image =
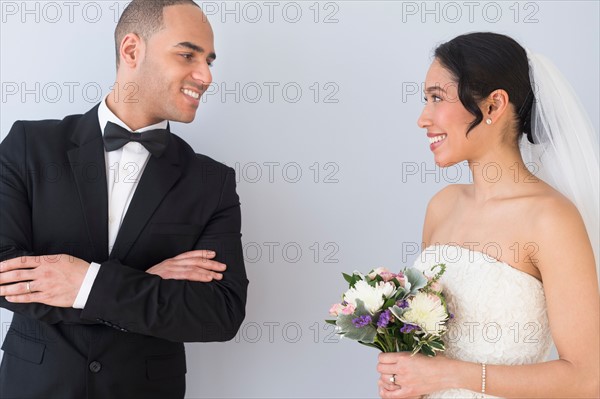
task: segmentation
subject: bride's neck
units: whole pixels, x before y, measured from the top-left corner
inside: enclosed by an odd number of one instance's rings
[[[521,155],[517,148],[498,147],[490,151],[480,158],[468,161],[472,177],[475,199],[483,202],[496,197],[510,196],[525,183],[531,183],[537,180],[531,173],[525,165]]]

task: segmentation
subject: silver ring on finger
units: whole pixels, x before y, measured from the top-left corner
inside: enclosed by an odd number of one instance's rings
[[[30,282],[32,281],[27,281],[26,285],[27,291],[30,295],[32,292],[30,285]]]

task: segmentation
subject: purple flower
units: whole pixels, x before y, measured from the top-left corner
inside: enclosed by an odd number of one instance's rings
[[[397,306],[403,309],[409,307],[409,304],[407,300],[401,300],[396,303]]]
[[[370,315],[362,315],[364,316],[360,316],[352,320],[353,325],[358,328],[364,327],[365,326],[371,323],[372,319]]]
[[[391,319],[391,311],[388,309],[386,310],[380,314],[377,324],[378,327],[382,328],[386,328],[389,323]]]
[[[415,330],[419,330],[420,328],[421,327],[414,325],[410,324],[406,324],[399,330],[403,333],[409,333]]]
[[[449,313],[449,319],[453,319],[454,318],[454,314],[453,313]]]

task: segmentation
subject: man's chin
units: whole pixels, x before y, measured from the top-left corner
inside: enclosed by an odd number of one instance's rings
[[[187,123],[185,124],[193,122],[195,119],[196,115],[195,113],[192,115],[184,115],[172,116],[169,120],[174,122]]]

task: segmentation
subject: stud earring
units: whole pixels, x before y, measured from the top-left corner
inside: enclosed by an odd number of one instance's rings
[[[492,121],[489,117],[487,120],[486,118],[486,123],[487,125],[491,125],[492,123]]]

